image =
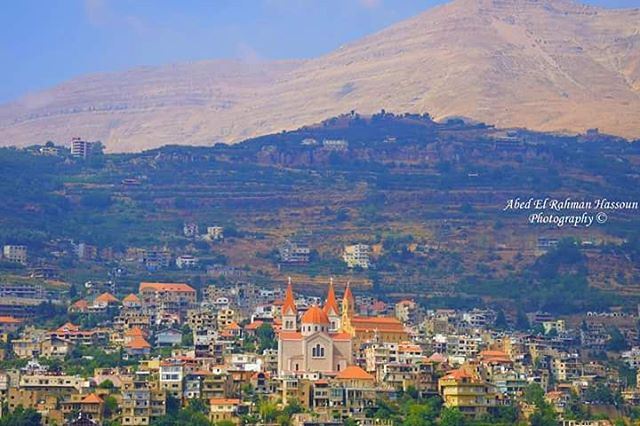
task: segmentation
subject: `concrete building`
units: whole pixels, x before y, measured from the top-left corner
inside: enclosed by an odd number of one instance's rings
[[[195,256],[191,255],[181,255],[176,258],[176,266],[180,269],[192,269],[198,266],[199,260]]]
[[[358,267],[365,269],[367,269],[371,266],[370,262],[371,246],[364,244],[356,244],[344,247],[343,259],[349,268],[353,268]]]
[[[85,141],[78,137],[74,137],[71,142],[71,155],[77,158],[86,159],[90,154],[93,146],[92,142]]]
[[[206,239],[210,240],[211,241],[220,240],[224,238],[224,228],[221,226],[211,226],[207,227],[207,232]]]
[[[183,283],[162,283],[142,282],[139,287],[139,294],[144,306],[148,308],[160,308],[171,311],[185,312],[190,308],[196,304],[196,290],[188,285]]]
[[[466,416],[474,419],[478,419],[485,415],[493,408],[497,405],[496,393],[494,387],[490,384],[483,381],[474,375],[462,369],[458,369],[450,372],[439,380],[438,386],[440,394],[446,407],[459,409]]]
[[[3,250],[3,259],[4,259],[10,262],[19,263],[23,265],[27,265],[27,247],[23,245],[4,245]]]
[[[302,241],[296,241],[287,239],[279,248],[279,255],[281,263],[290,264],[304,264],[309,263],[311,251],[309,245]]]

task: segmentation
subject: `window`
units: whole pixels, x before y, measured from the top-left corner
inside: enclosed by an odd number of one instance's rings
[[[323,358],[325,355],[325,348],[319,344],[316,344],[312,349],[312,357],[317,358]]]

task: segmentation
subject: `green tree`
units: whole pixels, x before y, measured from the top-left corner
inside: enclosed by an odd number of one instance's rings
[[[625,338],[617,327],[611,327],[609,330],[609,336],[610,338],[607,344],[607,349],[618,352],[628,349],[628,345]]]
[[[110,380],[109,379],[102,381],[98,386],[98,388],[103,389],[114,389],[114,383]]]
[[[503,310],[499,309],[497,312],[496,317],[494,324],[494,327],[498,329],[502,329],[503,330],[508,328],[509,326],[505,315]]]
[[[406,415],[404,420],[402,424],[404,426],[430,426],[434,424],[434,421],[437,414],[429,404],[411,403],[406,407]]]
[[[463,413],[457,408],[443,408],[440,418],[440,426],[465,426],[467,423]]]
[[[539,406],[545,403],[544,397],[545,393],[543,389],[539,384],[535,383],[531,383],[526,387],[524,395],[525,401],[529,403],[534,405]]]
[[[258,340],[260,350],[271,349],[275,349],[277,346],[277,341],[275,338],[275,334],[272,326],[267,323],[262,323],[256,330],[256,336]]]
[[[531,426],[557,426],[558,424],[557,416],[555,412],[552,407],[548,404],[545,403],[537,407],[531,415],[529,421]]]
[[[25,409],[21,406],[19,406],[12,412],[4,415],[0,420],[0,426],[40,426],[41,422],[41,415],[35,410],[31,408]]]
[[[194,344],[192,331],[189,326],[186,323],[182,328],[182,337],[181,346],[186,347],[190,347]]]
[[[104,399],[104,415],[107,419],[111,417],[117,412],[118,408],[118,402],[114,396],[110,395]]]
[[[276,405],[266,400],[260,402],[258,409],[259,414],[263,421],[267,423],[271,423],[271,422],[275,421],[279,413]]]

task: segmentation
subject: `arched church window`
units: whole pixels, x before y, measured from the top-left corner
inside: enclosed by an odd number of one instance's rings
[[[312,348],[312,357],[321,358],[325,356],[325,351],[324,347],[319,344],[316,344],[315,347]]]

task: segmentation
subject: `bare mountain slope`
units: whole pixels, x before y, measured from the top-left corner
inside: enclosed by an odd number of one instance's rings
[[[154,68],[139,68],[124,73],[104,74],[78,79],[0,108],[0,140],[5,144],[23,145],[51,139],[64,141],[74,135],[105,141],[111,150],[130,151],[168,143],[209,144],[216,140],[234,141],[251,136],[307,124],[353,109],[367,114],[383,109],[396,112],[429,112],[438,119],[457,114],[508,127],[516,126],[542,130],[582,131],[592,127],[631,138],[640,137],[640,10],[608,10],[590,7],[566,0],[455,0],[314,60],[295,62],[248,64],[216,61]]]

